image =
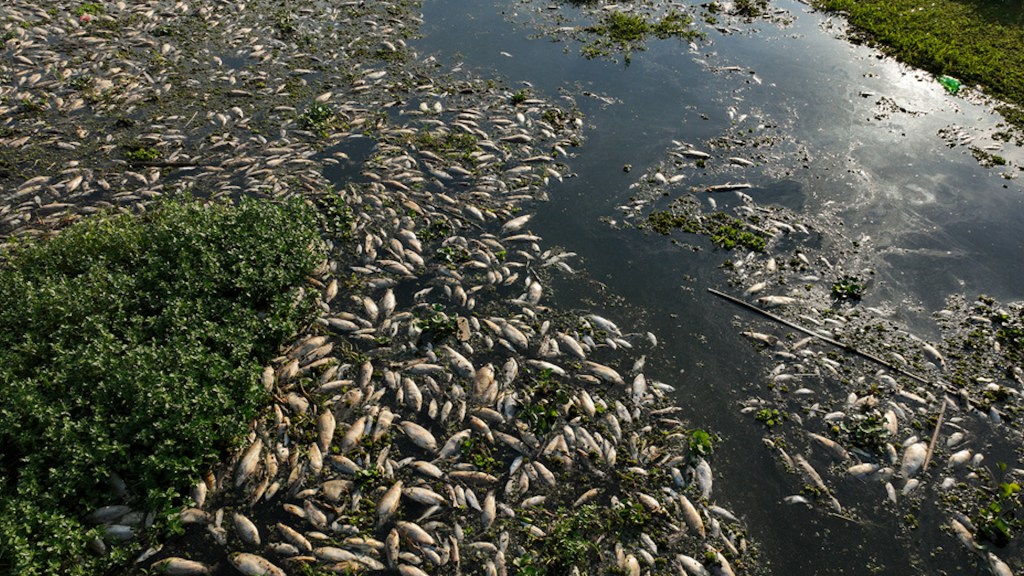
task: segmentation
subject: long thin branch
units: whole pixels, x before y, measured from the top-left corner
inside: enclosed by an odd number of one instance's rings
[[[983,404],[965,395],[961,396],[960,390],[940,381],[934,383],[923,377],[898,367],[875,355],[858,349],[804,327],[765,310],[753,304],[714,289],[708,288],[709,292],[724,299],[748,309],[777,322],[821,340],[836,347],[876,363],[891,370],[913,379],[923,384],[937,386],[946,394],[956,397],[962,397],[969,403],[976,408],[983,410],[988,409]]]
[[[821,340],[846,351],[860,356],[913,379],[924,384],[931,384],[927,379],[898,367],[870,353],[865,352],[787,320],[750,303],[730,295],[708,287],[708,291],[715,295],[760,314],[768,318]]]

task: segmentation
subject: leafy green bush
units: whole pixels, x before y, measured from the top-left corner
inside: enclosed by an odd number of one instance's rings
[[[313,312],[310,300],[297,300],[297,290],[320,260],[316,212],[298,200],[279,205],[263,201],[205,205],[193,200],[164,201],[144,216],[101,216],[70,227],[49,241],[18,244],[0,264],[0,433],[0,573],[35,574],[95,574],[123,558],[124,549],[104,559],[85,552],[85,543],[99,532],[88,532],[79,519],[98,506],[125,503],[138,510],[169,511],[178,495],[229,448],[235,446],[267,398],[260,385],[261,367]],[[112,474],[124,480],[130,495],[122,501],[109,486]]]

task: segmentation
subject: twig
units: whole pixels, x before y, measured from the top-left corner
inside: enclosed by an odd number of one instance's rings
[[[938,386],[945,393],[955,397],[961,397],[974,407],[984,411],[987,407],[980,402],[960,393],[961,391],[941,381],[932,382],[920,376],[898,367],[870,353],[859,350],[853,347],[818,333],[778,316],[748,302],[708,287],[709,292],[724,299],[760,314],[768,318],[794,329],[819,339],[843,350],[862,357],[924,384]]]
[[[127,162],[133,166],[160,167],[180,168],[187,167],[216,166],[220,164],[201,163],[194,161],[168,161],[132,160]]]
[[[934,431],[927,449],[922,471],[922,472],[927,471],[933,452],[935,445],[937,441],[947,405],[947,401],[945,395],[942,396],[942,407],[939,414]]]
[[[745,301],[711,288],[707,290],[715,295],[751,310],[782,324],[819,339],[844,350],[879,364],[891,370],[904,375],[924,384],[930,383],[927,379],[902,369],[872,354],[865,352],[787,320]]]

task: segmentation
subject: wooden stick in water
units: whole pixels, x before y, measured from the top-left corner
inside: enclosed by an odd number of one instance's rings
[[[947,400],[944,394],[942,400],[942,407],[939,414],[934,431],[927,449],[926,455],[923,466],[922,471],[927,471],[934,448],[938,438],[947,404]]]

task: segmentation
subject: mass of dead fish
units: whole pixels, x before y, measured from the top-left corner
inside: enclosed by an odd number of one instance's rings
[[[0,88],[3,148],[21,157],[1,177],[0,233],[9,238],[43,235],[101,210],[143,211],[156,198],[186,191],[201,197],[294,196],[343,205],[352,212],[327,231],[331,257],[309,281],[323,316],[263,372],[262,383],[275,399],[232,458],[197,480],[179,520],[202,546],[153,546],[135,560],[138,567],[165,574],[206,574],[226,570],[249,575],[291,574],[310,567],[329,572],[397,572],[401,574],[507,574],[514,559],[530,555],[559,519],[530,513],[536,507],[569,515],[589,510],[642,510],[646,520],[632,536],[595,535],[595,565],[569,567],[570,573],[652,573],[662,561],[681,574],[727,573],[748,554],[745,533],[738,518],[716,502],[709,460],[688,452],[686,414],[666,397],[674,386],[645,377],[642,350],[656,351],[657,338],[595,311],[569,316],[552,308],[550,277],[575,274],[572,253],[546,246],[530,229],[532,202],[545,199],[547,183],[562,178],[583,124],[576,112],[539,97],[512,102],[510,91],[453,72],[445,81],[430,79],[436,63],[411,51],[403,40],[420,18],[401,4],[307,3],[281,22],[262,3],[115,2],[86,18],[64,1],[48,12],[22,0],[7,5]],[[123,490],[85,520],[104,529],[86,553],[102,553],[142,533],[155,520],[152,512],[132,510]],[[131,151],[156,150],[158,160],[141,160]],[[297,48],[294,34],[308,42],[309,52]]]

